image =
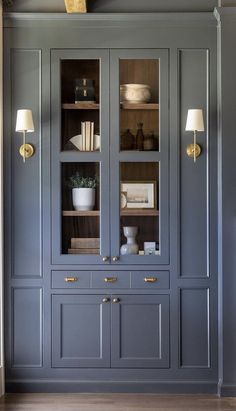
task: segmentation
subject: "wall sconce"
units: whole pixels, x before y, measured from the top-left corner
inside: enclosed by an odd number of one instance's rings
[[[196,132],[199,131],[201,132],[205,130],[204,129],[203,113],[202,109],[190,109],[188,110],[186,126],[185,130],[188,131],[193,131],[194,133],[194,140],[193,144],[188,145],[186,149],[186,152],[189,157],[194,159],[194,163],[196,162],[196,158],[201,154],[201,147],[196,142]]]
[[[23,145],[20,146],[19,153],[23,158],[24,163],[26,158],[30,158],[34,153],[34,149],[32,145],[30,144],[26,144],[26,133],[30,132],[34,132],[34,126],[32,114],[32,111],[27,109],[21,109],[17,111],[16,127],[15,131],[18,132],[22,132],[23,134]]]

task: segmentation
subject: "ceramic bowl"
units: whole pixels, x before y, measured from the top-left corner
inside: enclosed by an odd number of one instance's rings
[[[121,102],[125,102],[133,104],[144,103],[145,103],[149,102],[151,97],[150,86],[143,84],[124,84],[120,86],[120,98]]]

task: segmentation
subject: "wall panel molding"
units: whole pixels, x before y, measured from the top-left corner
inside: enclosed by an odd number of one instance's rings
[[[43,299],[43,290],[39,287],[16,287],[12,288],[11,299],[12,314],[11,317],[12,339],[11,346],[12,368],[26,368],[43,367],[43,319],[42,315]]]
[[[14,49],[11,49],[11,128],[8,136],[11,140],[12,187],[11,191],[12,203],[11,244],[12,260],[12,278],[36,278],[42,276],[42,179],[41,156],[41,141],[42,137],[41,130],[41,50],[19,49]],[[15,125],[17,109],[26,108],[32,109],[35,128],[35,133],[26,133],[26,141],[32,143],[35,149],[35,154],[24,164],[18,151],[22,141],[22,133],[15,133]]]

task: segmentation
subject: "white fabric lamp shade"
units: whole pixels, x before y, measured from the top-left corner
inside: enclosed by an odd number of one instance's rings
[[[203,110],[202,112],[202,109],[189,109],[188,112],[186,126],[185,130],[188,131],[204,131]]]
[[[22,110],[17,110],[16,128],[16,132],[34,132],[34,126],[32,114],[32,111],[27,109],[20,109]]]

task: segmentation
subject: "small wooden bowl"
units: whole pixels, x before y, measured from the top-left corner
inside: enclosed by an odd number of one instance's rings
[[[87,11],[87,1],[85,0],[64,0],[65,2],[66,9],[67,13],[86,13]]]

